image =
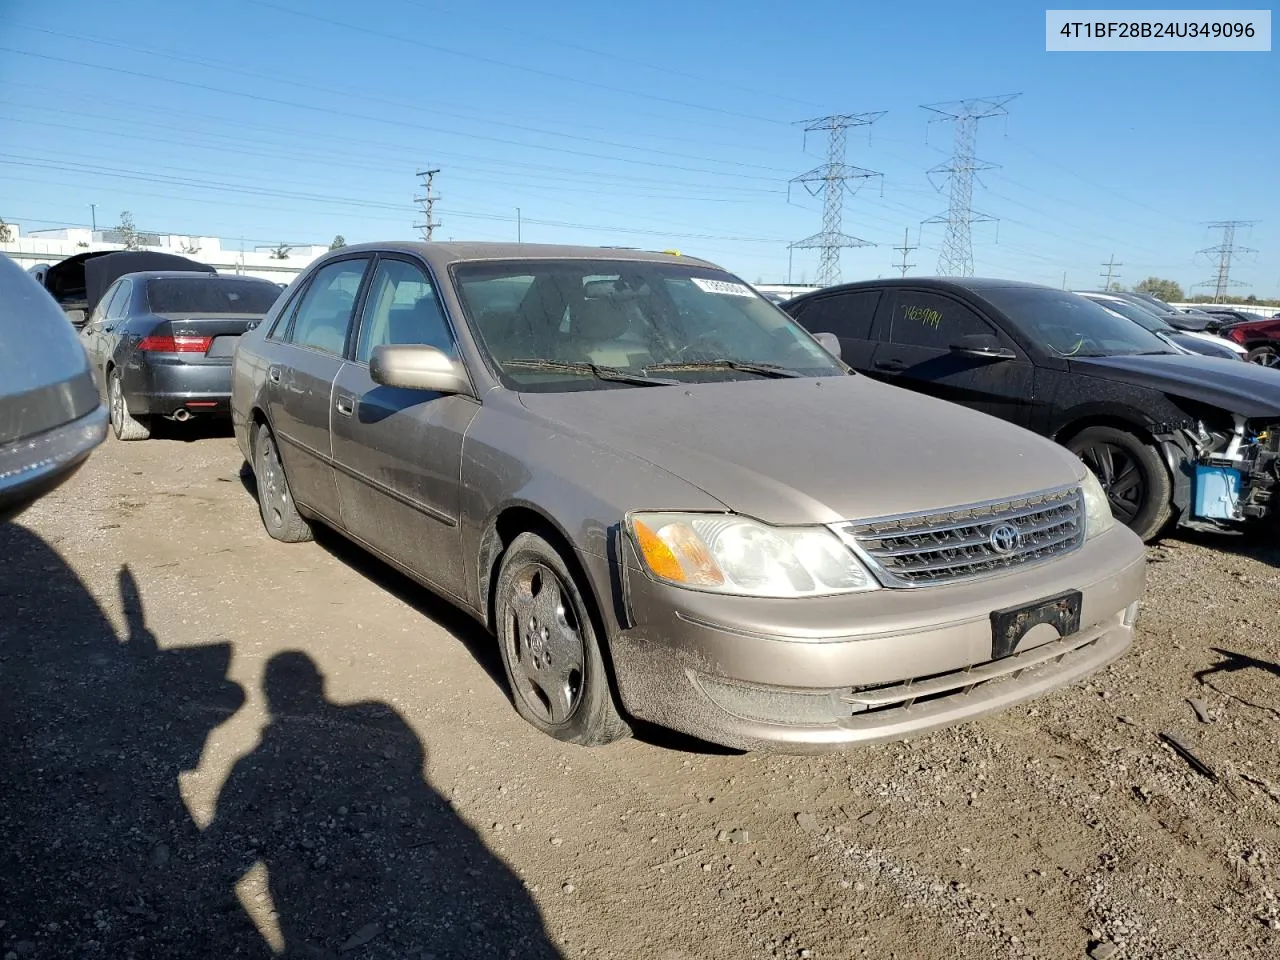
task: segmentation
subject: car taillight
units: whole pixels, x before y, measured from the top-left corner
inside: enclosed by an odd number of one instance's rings
[[[161,336],[146,336],[139,342],[138,349],[144,351],[174,353],[206,353],[211,346],[214,338],[207,336]]]

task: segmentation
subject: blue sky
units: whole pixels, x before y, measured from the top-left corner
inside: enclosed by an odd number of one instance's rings
[[[564,0],[554,4],[388,0],[233,0],[201,5],[161,0],[0,0],[0,217],[29,225],[88,224],[94,202],[100,227],[130,209],[139,228],[245,239],[247,245],[414,237],[416,170],[438,166],[437,238],[516,239],[518,207],[523,240],[679,249],[711,258],[753,282],[786,280],[789,243],[820,230],[821,200],[786,182],[824,160],[822,134],[805,136],[795,122],[830,113],[887,112],[874,126],[850,133],[846,162],[884,173],[845,202],[844,230],[878,245],[842,254],[844,280],[895,274],[904,230],[910,230],[915,275],[935,272],[943,228],[919,224],[948,206],[925,175],[950,152],[952,129],[929,121],[920,104],[1015,92],[1008,116],[981,123],[977,155],[1001,166],[983,175],[973,206],[1001,221],[973,227],[976,272],[1087,289],[1099,285],[1100,264],[1114,253],[1124,284],[1155,274],[1189,285],[1215,272],[1195,251],[1218,242],[1205,223],[1229,218],[1260,221],[1236,240],[1260,252],[1238,258],[1233,274],[1249,293],[1280,296],[1280,53],[1045,53],[1043,7],[1023,4],[906,3],[869,10],[845,0],[703,2],[661,6]],[[817,252],[796,251],[791,269],[796,282],[814,277]]]

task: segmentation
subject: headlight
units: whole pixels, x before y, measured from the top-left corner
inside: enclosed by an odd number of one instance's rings
[[[877,589],[879,585],[849,549],[828,529],[820,526],[776,527],[735,515],[711,514],[640,513],[631,515],[628,524],[642,560],[654,577],[676,585],[718,593],[763,597],[786,598],[858,592]]]
[[[1081,484],[1085,505],[1086,539],[1091,539],[1111,529],[1116,523],[1107,497],[1095,475],[1087,468]]]

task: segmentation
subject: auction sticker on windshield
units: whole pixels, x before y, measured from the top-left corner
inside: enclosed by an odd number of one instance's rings
[[[689,278],[698,288],[704,292],[726,295],[753,298],[755,295],[746,285],[725,281],[696,278]]]

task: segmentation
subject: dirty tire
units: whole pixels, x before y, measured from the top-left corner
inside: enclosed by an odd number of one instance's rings
[[[1248,353],[1247,358],[1249,362],[1273,368],[1280,368],[1280,347],[1273,344],[1268,344],[1251,349]]]
[[[260,424],[257,429],[253,445],[254,469],[260,511],[265,528],[271,537],[283,542],[294,543],[313,540],[313,533],[309,523],[298,512],[288,485],[278,447],[272,432],[266,424]]]
[[[616,709],[591,610],[583,594],[561,555],[542,536],[526,531],[515,538],[503,556],[495,587],[495,623],[502,659],[514,705],[521,716],[539,730],[562,741],[588,746],[604,745],[630,735],[629,728]]]
[[[151,434],[150,417],[132,416],[129,412],[127,400],[124,394],[121,378],[118,370],[113,370],[110,374],[108,384],[108,403],[110,420],[115,438],[124,441],[136,441],[148,439]]]
[[[1173,515],[1172,496],[1172,478],[1158,451],[1133,433],[1122,429],[1106,426],[1094,426],[1081,431],[1067,443],[1068,448],[1079,457],[1098,478],[1108,496],[1114,516],[1146,541],[1156,538],[1168,525]]]

